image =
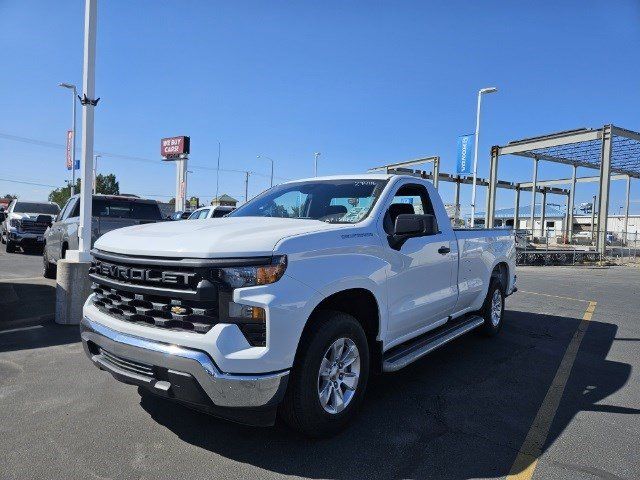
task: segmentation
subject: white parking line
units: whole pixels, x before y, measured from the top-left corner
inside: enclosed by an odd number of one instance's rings
[[[34,325],[36,326],[32,326],[17,328],[5,330],[0,330],[0,336],[1,334],[12,333],[22,331],[32,330],[36,329],[43,328],[43,325]]]
[[[46,280],[44,277],[40,276],[38,277],[32,277],[14,278],[0,279],[0,283],[6,283],[19,281],[34,280]]]

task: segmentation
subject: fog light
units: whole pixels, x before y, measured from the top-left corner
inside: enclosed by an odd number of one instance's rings
[[[233,302],[229,302],[229,317],[234,318],[244,318],[249,319],[260,320],[264,321],[266,318],[266,313],[264,309],[260,307],[253,306],[240,304]]]

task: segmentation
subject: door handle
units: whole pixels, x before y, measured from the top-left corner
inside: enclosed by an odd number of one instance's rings
[[[442,246],[438,249],[438,253],[444,255],[445,255],[451,251],[449,247],[443,246]]]

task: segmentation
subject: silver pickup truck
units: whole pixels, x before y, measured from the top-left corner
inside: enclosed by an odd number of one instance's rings
[[[95,194],[93,198],[92,209],[93,214],[91,232],[92,245],[101,235],[119,228],[141,224],[162,221],[162,214],[156,201],[132,196],[120,196]],[[55,278],[57,260],[65,258],[66,250],[73,250],[78,248],[78,233],[80,209],[80,200],[79,195],[74,195],[67,202],[50,227],[44,234],[43,265],[43,276],[47,278]]]

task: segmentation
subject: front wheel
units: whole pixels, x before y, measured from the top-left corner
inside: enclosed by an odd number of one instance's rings
[[[281,417],[289,426],[307,436],[314,437],[323,437],[335,434],[346,426],[357,413],[365,392],[369,374],[369,350],[366,336],[359,322],[353,316],[340,312],[324,311],[318,313],[305,333],[300,343],[295,363],[291,372],[287,391],[279,412]]]
[[[501,282],[496,278],[492,278],[486,298],[480,313],[484,320],[484,323],[480,329],[485,336],[494,336],[502,329],[504,310],[504,291]]]
[[[17,247],[16,247],[14,242],[13,242],[7,238],[5,244],[7,254],[8,253],[13,253],[15,252]]]

